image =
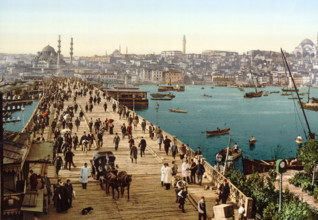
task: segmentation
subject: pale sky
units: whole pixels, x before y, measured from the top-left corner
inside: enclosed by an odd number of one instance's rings
[[[57,51],[57,40],[60,33],[62,42],[62,52],[63,56],[69,56],[70,38],[74,37],[74,56],[81,56],[104,55],[106,51],[110,54],[121,45],[122,53],[128,48],[128,53],[144,54],[149,53],[159,53],[164,50],[182,50],[182,37],[186,34],[187,46],[187,53],[200,53],[204,50],[224,50],[242,52],[255,49],[279,51],[281,47],[290,53],[303,39],[308,38],[317,44],[318,20],[318,0],[196,0],[86,0],[0,0],[0,53],[35,53],[48,44],[52,45]]]

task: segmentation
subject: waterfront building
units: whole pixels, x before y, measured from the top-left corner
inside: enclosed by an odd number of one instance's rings
[[[163,73],[164,83],[169,84],[169,83],[173,84],[184,83],[184,77],[182,72],[176,71],[168,71]]]
[[[151,81],[155,83],[161,83],[163,80],[163,71],[159,70],[152,70],[151,73]]]
[[[125,88],[115,87],[113,88],[104,88],[101,90],[105,91],[107,96],[111,96],[114,99],[118,101],[122,104],[131,107],[138,106],[142,106],[147,107],[148,105],[147,93],[146,91],[142,91],[137,88],[133,88],[127,87]]]

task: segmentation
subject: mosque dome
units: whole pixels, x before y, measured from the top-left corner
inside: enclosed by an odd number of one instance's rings
[[[51,52],[55,53],[55,52],[54,48],[49,45],[48,45],[42,49],[42,52]]]
[[[299,44],[302,46],[311,45],[309,46],[314,46],[314,43],[309,39],[305,39]]]

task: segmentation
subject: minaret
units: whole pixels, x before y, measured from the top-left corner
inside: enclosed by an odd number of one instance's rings
[[[71,38],[70,49],[70,63],[72,66],[73,54],[73,38]]]
[[[61,43],[60,36],[59,34],[58,44],[57,59],[57,66],[59,69],[60,65],[60,61],[61,49]]]
[[[186,37],[184,34],[183,39],[183,49],[182,52],[184,56],[186,53]]]
[[[126,56],[128,53],[128,47],[126,47]]]
[[[119,45],[119,51],[121,54],[121,45]]]

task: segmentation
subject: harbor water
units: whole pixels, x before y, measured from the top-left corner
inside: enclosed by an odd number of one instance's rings
[[[247,99],[243,98],[245,92],[255,91],[253,88],[246,88],[244,93],[236,88],[217,87],[211,88],[211,86],[195,86],[187,85],[184,92],[172,92],[176,97],[170,101],[155,101],[150,99],[150,93],[157,93],[157,85],[140,85],[140,90],[148,91],[149,108],[136,108],[136,112],[146,119],[154,124],[158,121],[160,128],[169,133],[175,136],[184,143],[189,145],[195,151],[199,145],[206,160],[213,165],[215,162],[215,154],[229,145],[229,135],[225,135],[210,137],[206,137],[206,131],[220,129],[230,128],[231,146],[236,142],[243,151],[243,157],[254,159],[270,160],[271,159],[296,157],[298,146],[295,142],[296,137],[300,135],[305,139],[304,130],[308,136],[308,130],[303,116],[297,100],[287,99],[295,96],[281,96],[281,93],[275,93],[259,98]],[[312,132],[318,133],[318,112],[305,110]],[[248,142],[252,135],[258,140],[254,147],[249,146]],[[186,110],[186,114],[170,112],[168,108]],[[274,91],[281,91],[281,88],[275,87],[267,87],[259,90]],[[318,97],[318,89],[311,89],[310,94],[314,97]],[[236,168],[242,168],[242,163],[240,159],[236,164]],[[307,101],[307,95],[304,95],[302,100]],[[157,103],[160,105],[157,112],[155,107]],[[306,92],[309,90],[304,88],[299,92]],[[205,94],[213,97],[201,97]]]
[[[4,130],[17,132],[22,131],[23,128],[27,123],[32,115],[38,104],[38,101],[33,101],[32,104],[23,106],[25,107],[24,111],[16,111],[11,114],[11,117],[15,119],[19,118],[18,117],[22,120],[20,121],[8,123],[4,123],[3,128],[4,126]]]

